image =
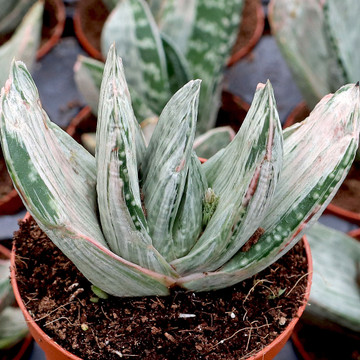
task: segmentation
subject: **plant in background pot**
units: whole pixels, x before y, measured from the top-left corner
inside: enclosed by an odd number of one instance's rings
[[[0,351],[1,359],[8,360],[20,360],[31,343],[31,337],[28,336],[24,341],[24,339],[28,333],[28,328],[26,323],[23,318],[21,310],[12,306],[15,300],[15,299],[10,282],[10,251],[6,248],[0,245]]]
[[[42,108],[35,85],[22,62],[13,63],[9,79],[2,91],[1,122],[1,140],[11,177],[29,212],[55,245],[67,256],[91,284],[97,301],[110,295],[143,304],[140,308],[150,307],[163,296],[171,302],[187,294],[196,299],[197,293],[222,289],[221,293],[232,292],[232,286],[260,272],[288,252],[302,236],[306,228],[315,222],[336,192],[350,167],[358,146],[359,118],[359,86],[352,84],[346,85],[333,95],[326,96],[317,106],[307,121],[282,132],[271,84],[259,85],[244,124],[230,144],[201,165],[192,148],[195,135],[200,86],[200,80],[190,81],[167,102],[147,148],[133,111],[121,61],[112,45],[106,63],[101,87],[95,158],[67,134],[50,121]],[[207,346],[206,339],[197,347],[180,347],[198,356],[214,349],[230,339]],[[159,352],[172,351],[172,347],[139,348],[139,337],[131,351]],[[114,333],[105,343],[102,351],[120,354],[123,348],[105,347],[118,336]],[[140,320],[142,327],[155,320],[146,311]],[[244,355],[247,349],[230,350],[224,346],[222,356],[230,356],[227,352]],[[277,350],[268,347],[258,356],[274,356]],[[68,282],[60,293],[73,290],[80,284]],[[268,293],[268,299],[278,299],[285,290]],[[87,358],[74,343],[68,350]],[[170,332],[163,334],[172,343],[177,341]],[[30,230],[36,237],[35,243],[42,239],[38,231]],[[58,344],[46,345],[42,341],[41,346],[62,349]],[[155,337],[161,329],[154,327],[151,338]],[[87,331],[90,325],[84,324],[79,331]],[[214,326],[218,319],[212,319],[208,327]],[[326,123],[326,137],[320,123]],[[194,318],[188,312],[181,319]],[[43,304],[51,305],[51,301],[44,299]],[[74,297],[85,289],[78,289]]]
[[[271,0],[269,15],[272,32],[276,38],[280,49],[291,70],[295,80],[306,102],[298,105],[285,123],[285,127],[297,121],[302,121],[319,100],[326,94],[334,91],[346,83],[359,81],[360,77],[360,51],[357,51],[360,40],[360,27],[356,20],[360,10],[360,3],[355,0],[348,0],[341,2],[334,0],[317,1],[307,0],[301,1],[289,0]],[[355,161],[348,177],[327,210],[331,213],[353,222],[360,223],[360,181],[360,166],[359,161]]]

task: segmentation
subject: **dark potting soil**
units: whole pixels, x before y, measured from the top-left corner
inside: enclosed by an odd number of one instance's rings
[[[281,333],[296,314],[299,306],[303,303],[306,284],[307,262],[302,242],[298,243],[291,251],[270,267],[253,277],[230,288],[212,292],[198,293],[175,291],[167,297],[120,298],[110,297],[97,303],[91,302],[92,293],[89,282],[79,273],[75,267],[52,243],[33,220],[20,221],[20,230],[15,233],[17,279],[20,292],[28,310],[34,317],[40,327],[59,344],[82,359],[114,359],[135,357],[141,359],[238,359],[252,355],[276,338]],[[187,319],[180,314],[191,315]]]
[[[14,189],[12,182],[7,170],[5,161],[2,154],[1,150],[0,149],[0,199]]]

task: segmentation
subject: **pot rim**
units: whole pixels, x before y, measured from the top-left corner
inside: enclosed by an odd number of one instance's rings
[[[303,304],[299,307],[296,315],[290,322],[279,336],[255,355],[251,357],[247,358],[247,360],[271,359],[267,357],[267,353],[271,350],[271,354],[275,356],[281,349],[289,338],[295,326],[305,309],[309,298],[312,280],[313,265],[310,246],[305,235],[302,238],[308,263],[307,282]],[[30,315],[25,306],[21,298],[16,278],[15,267],[15,243],[11,252],[11,282],[17,303],[22,311],[34,338],[39,344],[41,348],[44,343],[53,348],[53,350],[62,354],[62,359],[83,360],[80,358],[66,350],[58,344],[38,326],[34,319]],[[27,213],[23,220],[27,220],[32,216],[27,211]]]

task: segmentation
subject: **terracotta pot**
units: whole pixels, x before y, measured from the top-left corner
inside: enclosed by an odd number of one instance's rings
[[[353,223],[360,224],[360,213],[348,210],[332,203],[330,203],[327,207],[324,213],[334,215],[345,220]],[[305,102],[301,102],[294,108],[287,118],[283,126],[284,129],[294,124],[303,120],[310,114],[310,110],[308,108]]]
[[[249,53],[254,47],[260,39],[264,30],[265,18],[263,8],[259,0],[257,1],[256,12],[255,19],[256,17],[256,25],[252,33],[244,45],[237,49],[236,44],[235,45],[233,51],[228,62],[227,66],[231,66]],[[82,14],[79,10],[81,6],[78,6],[73,17],[75,33],[80,43],[86,52],[92,57],[99,60],[104,60],[99,44],[95,44],[94,41],[87,36],[87,30],[84,25],[84,21],[82,17]],[[100,3],[101,13],[108,14],[107,10],[104,9],[104,5]],[[104,17],[102,24],[100,19],[97,20],[96,26],[102,26],[106,19]],[[247,24],[243,22],[243,25],[239,30],[238,40],[240,38],[242,27],[244,34],[244,27]],[[249,0],[249,2],[253,2],[255,0]]]
[[[29,333],[22,341],[14,346],[15,350],[11,349],[11,352],[7,351],[3,351],[5,352],[0,354],[0,359],[3,360],[21,360],[27,352],[30,347],[32,344],[33,337]],[[0,244],[0,254],[9,259],[10,259],[11,255],[11,251],[7,248],[4,246]]]
[[[50,4],[49,2],[45,1],[45,15],[51,16],[55,16],[56,20],[56,26],[51,29],[52,32],[50,37],[43,41],[42,42],[37,52],[37,59],[41,58],[51,50],[59,41],[64,30],[66,17],[65,7],[62,0],[51,0],[51,4],[54,5],[55,9],[49,7],[48,12],[50,13],[46,14],[47,8],[47,3]]]
[[[81,360],[80,358],[72,354],[63,348],[50,338],[37,324],[30,315],[27,310],[20,295],[16,279],[15,262],[15,252],[13,248],[11,255],[11,281],[15,296],[19,306],[21,309],[28,324],[31,333],[38,345],[43,349],[48,360],[66,360],[70,359],[75,360]],[[296,315],[282,333],[272,342],[257,354],[247,359],[250,360],[271,360],[276,356],[283,347],[291,335],[295,326],[302,314],[306,306],[309,297],[312,279],[312,270],[313,268],[310,247],[304,235],[303,239],[308,263],[308,280],[303,304],[298,310]],[[27,213],[25,219],[29,218],[31,214]]]
[[[7,215],[11,215],[15,214],[20,211],[23,207],[23,203],[16,190],[14,189],[2,197],[0,199],[0,216]]]

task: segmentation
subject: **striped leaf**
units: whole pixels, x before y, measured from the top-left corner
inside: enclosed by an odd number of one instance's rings
[[[3,87],[8,76],[12,59],[15,58],[19,59],[26,63],[26,64],[30,70],[32,68],[35,61],[36,53],[40,42],[43,8],[43,2],[40,1],[33,5],[24,18],[16,31],[8,41],[0,47],[0,86]]]
[[[159,32],[147,4],[144,0],[122,0],[111,13],[103,27],[102,36],[102,51],[106,53],[111,44],[115,42],[119,55],[123,60],[126,71],[126,75],[129,87],[134,89],[145,102],[147,106],[153,110],[158,115],[170,97],[169,81],[167,71],[165,55]]]
[[[167,68],[171,93],[175,93],[177,91],[189,81],[191,80],[190,72],[189,71],[187,62],[183,55],[180,51],[175,43],[171,39],[171,38],[163,34],[161,36],[164,50],[166,58]]]
[[[26,336],[28,332],[28,328],[21,311],[19,308],[7,307],[0,315],[0,350],[4,349],[8,349],[16,344]]]
[[[31,7],[37,0],[0,0],[0,34],[6,34],[12,32],[20,23],[25,15]]]
[[[205,274],[195,274],[179,281],[181,285],[192,290],[209,290],[230,286],[257,273],[275,261],[290,249],[300,238],[306,229],[316,221],[333,197],[347,174],[358,146],[358,140],[360,116],[359,106],[360,102],[359,87],[351,84],[343,87],[334,94],[326,96],[316,107],[307,119],[289,133],[284,142],[284,162],[273,200],[261,225],[264,233],[255,244],[246,252],[239,252],[224,266],[216,272]]]
[[[301,1],[293,0],[272,0],[272,10],[269,17],[271,25],[272,32],[275,36],[280,49],[290,68],[293,74],[297,84],[308,106],[312,109],[322,97],[330,92],[334,92],[341,86],[346,83],[341,66],[326,33],[323,6],[322,1],[306,0]]]
[[[345,0],[343,1],[333,0],[326,1],[324,6],[326,30],[329,30],[330,40],[334,47],[339,61],[343,68],[346,82],[357,82],[360,78],[360,52],[353,49],[358,49],[360,43],[360,26],[358,20],[358,16],[360,12],[360,2],[356,0]]]
[[[220,150],[224,148],[232,141],[235,136],[234,130],[229,126],[224,126],[222,127],[218,127],[214,128],[199,136],[195,140],[194,145],[194,149],[196,153],[199,157],[207,159],[211,157]]]
[[[7,306],[11,305],[14,300],[14,296],[12,290],[10,280],[10,260],[6,260],[0,259],[0,313],[1,313],[3,309]]]
[[[12,65],[10,76],[2,93],[1,122],[1,135],[2,147],[9,171],[15,186],[29,211],[48,236],[77,267],[89,281],[109,294],[123,296],[166,295],[169,287],[174,281],[166,276],[155,273],[123,259],[110,251],[101,231],[97,218],[96,195],[96,182],[95,159],[73,139],[49,120],[41,105],[37,90],[29,73],[23,63],[17,62]]]
[[[179,258],[187,254],[197,241],[199,235],[202,230],[203,201],[205,192],[208,187],[206,179],[202,171],[200,162],[193,151],[190,161],[184,192],[174,224],[173,229],[173,237],[175,252],[175,257]]]
[[[259,84],[252,105],[242,126],[235,138],[222,153],[216,162],[203,165],[210,186],[219,197],[219,201],[216,210],[206,228],[198,241],[187,256],[172,262],[172,264],[180,274],[188,274],[192,272],[204,272],[216,270],[233,256],[259,227],[272,198],[282,164],[282,143],[281,126],[271,85],[269,81],[267,85]]]
[[[192,148],[195,134],[200,80],[191,81],[177,92],[170,100],[162,112],[149,144],[142,169],[142,187],[150,232],[155,248],[169,261],[174,259],[176,251],[172,237],[172,231],[174,223],[182,198],[192,154]]]
[[[130,97],[121,60],[117,57],[115,47],[112,46],[107,57],[104,72],[99,105],[99,114],[96,138],[97,185],[98,203],[101,223],[103,232],[112,251],[124,258],[132,262],[148,269],[169,275],[174,273],[169,265],[153,247],[146,219],[142,209],[138,175],[136,132],[141,131],[132,110]]]
[[[220,89],[223,72],[225,66],[236,38],[240,21],[241,13],[244,2],[243,0],[228,0],[224,1],[210,0],[196,0],[196,12],[194,23],[185,54],[191,72],[194,78],[198,78],[202,80],[202,88],[199,103],[199,107],[198,132],[201,133],[213,127],[220,105],[221,93]]]
[[[318,319],[326,318],[354,331],[360,331],[360,297],[359,286],[356,280],[359,274],[360,256],[360,242],[353,239],[343,233],[332,229],[317,223],[305,232],[310,245],[313,262],[313,273],[312,286],[309,301],[311,305],[306,309],[307,314],[313,318]]]

